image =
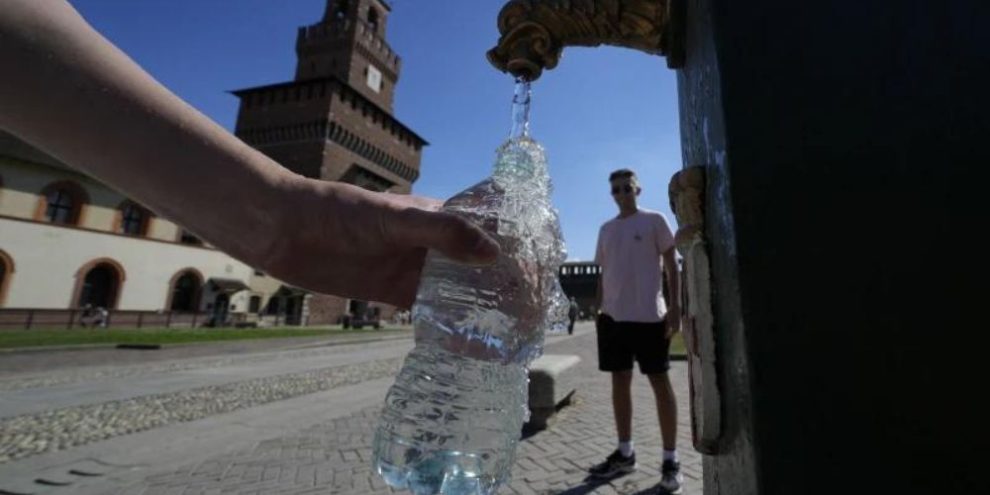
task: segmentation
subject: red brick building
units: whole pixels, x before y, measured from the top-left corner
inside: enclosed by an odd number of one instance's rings
[[[296,45],[297,65],[294,81],[232,91],[241,100],[235,133],[240,138],[296,173],[312,178],[351,183],[371,190],[408,193],[419,174],[422,148],[428,143],[392,115],[393,99],[401,68],[401,60],[385,40],[387,21],[391,8],[385,0],[328,0],[325,14],[319,22],[299,28]],[[361,302],[316,295],[309,301],[310,324],[336,323],[343,312],[364,312],[367,306]],[[388,316],[393,309],[383,306],[381,310]]]

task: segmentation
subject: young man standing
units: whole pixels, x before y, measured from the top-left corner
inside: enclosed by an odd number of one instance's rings
[[[678,279],[673,233],[661,213],[637,208],[637,197],[642,192],[634,171],[621,168],[610,175],[611,194],[619,209],[619,214],[601,227],[597,243],[596,261],[602,268],[598,289],[600,311],[597,322],[599,369],[611,373],[613,406],[619,447],[602,463],[591,468],[589,473],[598,477],[610,477],[633,471],[637,467],[632,438],[632,411],[631,388],[633,362],[637,360],[641,372],[648,377],[656,399],[663,444],[662,476],[660,487],[670,493],[680,493],[682,480],[676,449],[676,401],[668,374],[670,337],[679,330]],[[667,309],[662,290],[663,271],[666,271],[671,305]]]

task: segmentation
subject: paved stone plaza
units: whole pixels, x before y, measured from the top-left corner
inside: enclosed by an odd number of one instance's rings
[[[412,341],[408,338],[328,346],[309,341],[305,347],[282,342],[236,348],[217,346],[214,356],[200,347],[188,357],[173,349],[146,359],[147,365],[134,364],[131,353],[121,366],[108,366],[114,352],[100,351],[99,361],[89,363],[85,351],[65,355],[72,364],[44,374],[34,365],[12,366],[12,355],[0,355],[0,408],[0,493],[75,494],[145,494],[392,493],[370,469],[371,437],[382,399]],[[594,332],[591,324],[581,324],[573,336],[553,336],[548,340],[547,353],[579,355],[582,360],[576,373],[579,390],[575,403],[563,409],[549,428],[522,440],[512,482],[499,493],[514,494],[656,493],[660,453],[659,430],[649,384],[641,375],[634,380],[634,434],[640,466],[638,472],[603,483],[586,481],[585,468],[603,459],[615,446],[608,377],[596,369]],[[671,373],[680,401],[679,447],[686,481],[685,494],[701,494],[701,457],[690,448],[686,398],[686,364],[677,361]]]

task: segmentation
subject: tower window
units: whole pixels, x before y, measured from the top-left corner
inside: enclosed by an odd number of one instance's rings
[[[334,17],[339,20],[344,19],[349,8],[349,4],[348,0],[339,0],[337,8],[334,14]]]
[[[378,30],[379,19],[379,15],[377,11],[374,7],[369,7],[367,18],[368,23],[370,27],[371,31],[377,34]]]

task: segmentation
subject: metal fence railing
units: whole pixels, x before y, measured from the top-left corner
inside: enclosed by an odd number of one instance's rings
[[[115,328],[193,328],[207,326],[235,326],[245,322],[245,314],[229,314],[224,322],[217,322],[211,313],[200,312],[108,310],[104,319],[98,313],[85,315],[82,309],[40,309],[0,308],[0,329],[68,329],[90,327]]]

